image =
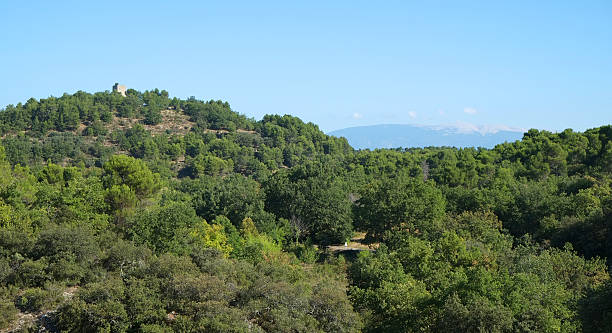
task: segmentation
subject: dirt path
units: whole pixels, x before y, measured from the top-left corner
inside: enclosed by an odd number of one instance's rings
[[[379,244],[378,243],[370,244],[364,244],[363,241],[365,237],[366,233],[362,232],[356,232],[349,242],[345,244],[331,245],[326,248],[332,252],[332,253],[336,253],[348,251],[355,251],[359,252],[364,251],[375,251]]]

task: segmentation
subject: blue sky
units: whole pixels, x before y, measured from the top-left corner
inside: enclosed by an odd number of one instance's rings
[[[580,130],[612,123],[612,1],[358,1],[211,2],[203,1],[0,1],[0,105],[14,104],[32,97],[40,98],[83,90],[91,92],[109,90],[115,81],[139,90],[157,88],[168,90],[172,96],[228,100],[234,110],[259,120],[266,113],[291,114],[317,124],[325,131],[354,126],[385,123],[486,125],[557,130],[572,128]]]

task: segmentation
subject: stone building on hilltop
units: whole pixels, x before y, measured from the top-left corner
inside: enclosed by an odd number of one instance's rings
[[[127,88],[125,85],[119,85],[119,83],[115,83],[113,87],[113,92],[117,92],[121,94],[121,95],[125,97],[126,96]]]

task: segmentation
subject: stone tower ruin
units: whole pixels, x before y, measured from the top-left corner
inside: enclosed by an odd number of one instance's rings
[[[119,83],[115,83],[113,87],[113,92],[117,92],[121,94],[121,95],[125,97],[126,95],[127,89],[125,85],[119,85]]]

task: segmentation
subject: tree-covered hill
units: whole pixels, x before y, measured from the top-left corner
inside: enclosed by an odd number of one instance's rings
[[[436,147],[400,149],[354,150],[344,139],[323,134],[316,125],[291,116],[268,115],[257,122],[233,111],[227,102],[171,98],[165,90],[128,91],[126,97],[110,92],[68,94],[6,106],[0,113],[0,325],[8,330],[34,330],[40,326],[61,331],[140,332],[357,332],[607,332],[612,326],[612,308],[608,258],[612,255],[612,125],[579,132],[568,130],[558,133],[530,129],[521,140],[486,149]],[[349,240],[355,231],[366,232],[365,242],[375,248],[344,259],[326,248]],[[18,327],[19,317],[37,318]]]

